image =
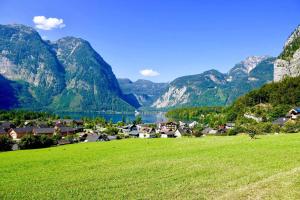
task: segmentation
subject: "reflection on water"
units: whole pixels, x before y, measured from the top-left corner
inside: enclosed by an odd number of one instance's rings
[[[74,119],[79,119],[83,117],[87,117],[91,118],[102,117],[106,119],[107,121],[111,120],[115,123],[122,120],[124,117],[127,123],[128,121],[128,123],[134,120],[136,117],[135,113],[129,114],[116,114],[101,112],[58,112],[55,114],[57,114],[61,117],[68,116]],[[141,116],[144,123],[155,123],[168,121],[167,120],[164,112],[158,112],[156,113],[141,113],[140,116]]]

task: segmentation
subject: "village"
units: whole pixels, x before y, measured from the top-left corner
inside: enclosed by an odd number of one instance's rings
[[[87,142],[108,141],[120,139],[135,138],[145,139],[148,138],[178,138],[192,136],[197,137],[211,135],[229,135],[228,131],[235,129],[235,123],[229,122],[214,128],[201,124],[196,121],[187,122],[179,121],[170,121],[157,123],[153,124],[149,123],[142,123],[141,120],[137,124],[136,122],[130,123],[119,122],[114,124],[98,123],[94,123],[92,127],[87,121],[74,119],[59,119],[48,122],[50,121],[31,120],[25,121],[22,125],[16,126],[13,122],[7,121],[0,122],[0,136],[6,136],[12,139],[15,144],[13,148],[15,150],[19,149],[17,144],[26,136],[46,136],[50,138],[54,137],[58,138],[56,145],[62,145],[80,142]],[[296,121],[300,113],[300,108],[293,108],[283,117],[281,117],[272,122],[272,124],[279,127],[283,127],[288,122]],[[246,114],[243,116],[256,122],[256,123],[260,123],[263,119],[250,114]]]

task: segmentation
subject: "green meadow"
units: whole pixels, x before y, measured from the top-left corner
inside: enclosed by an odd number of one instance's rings
[[[132,139],[107,142],[85,143],[35,150],[23,150],[0,153],[0,199],[130,199],[300,199],[300,134],[280,134],[276,135],[258,136],[258,139],[252,140],[247,136],[217,136],[197,138],[165,139]]]

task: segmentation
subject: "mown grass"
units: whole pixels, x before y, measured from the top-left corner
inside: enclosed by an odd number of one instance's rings
[[[261,136],[255,140],[250,140],[248,136],[191,138],[173,139],[135,139],[116,141],[104,143],[89,143],[79,144],[35,150],[28,150],[0,153],[0,199],[247,199],[299,199],[300,195],[300,134]]]

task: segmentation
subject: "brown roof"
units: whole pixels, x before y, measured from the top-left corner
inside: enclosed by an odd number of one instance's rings
[[[61,127],[59,128],[61,133],[70,132],[75,132],[76,129],[71,127]]]
[[[32,131],[36,134],[53,134],[55,131],[55,129],[53,128],[36,128]]]
[[[2,128],[7,129],[14,127],[15,127],[13,123],[9,122],[2,122],[1,125]]]
[[[27,133],[32,133],[33,131],[33,127],[25,127],[21,128],[14,128],[10,130],[11,131],[9,132],[14,131],[17,133],[21,133],[19,134],[24,133],[26,134]]]

